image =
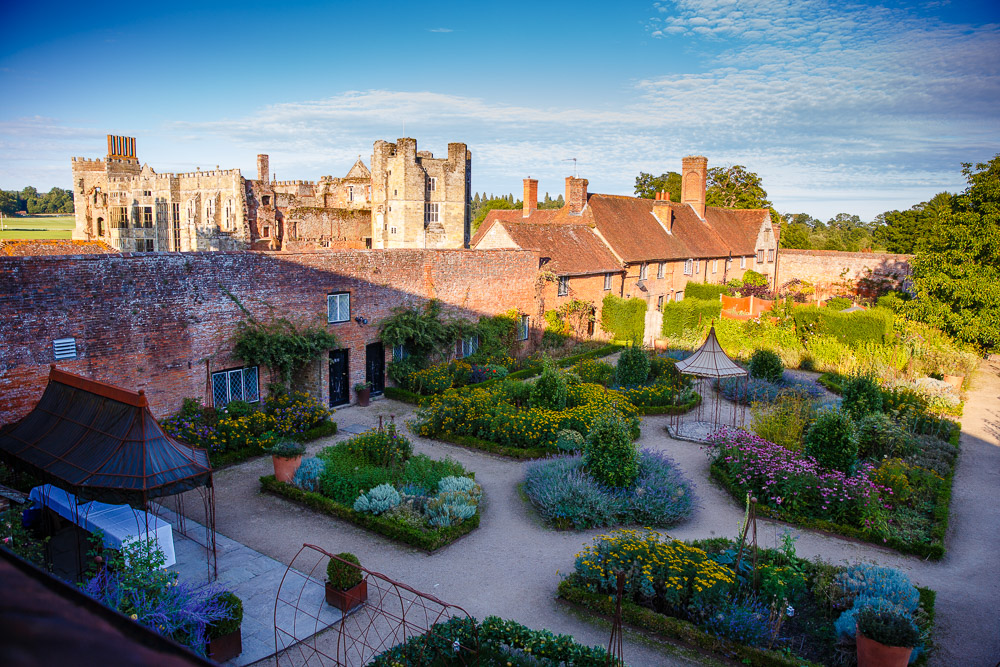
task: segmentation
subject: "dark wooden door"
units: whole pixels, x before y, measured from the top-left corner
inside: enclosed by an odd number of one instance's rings
[[[332,406],[347,404],[350,400],[349,375],[349,350],[344,349],[330,351],[329,374],[330,404]]]
[[[385,353],[383,344],[380,342],[366,345],[366,379],[371,385],[371,395],[379,395],[384,392],[385,384]]]

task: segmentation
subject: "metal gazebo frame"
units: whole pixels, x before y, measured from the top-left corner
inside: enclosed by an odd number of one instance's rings
[[[696,421],[703,421],[706,391],[711,390],[716,391],[712,418],[715,428],[723,424],[720,418],[721,393],[717,387],[712,387],[718,382],[729,377],[743,377],[745,382],[749,372],[732,360],[721,347],[718,341],[713,324],[702,346],[687,359],[677,362],[676,367],[682,374],[697,377],[697,390],[703,399],[697,406]],[[726,422],[737,426],[737,415],[739,412],[741,424],[745,419],[745,406],[734,401],[732,408],[731,419]],[[671,425],[675,433],[679,433],[681,415],[675,413],[671,418]]]

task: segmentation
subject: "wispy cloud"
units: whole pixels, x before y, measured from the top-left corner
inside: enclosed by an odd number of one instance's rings
[[[429,32],[438,33],[449,33],[453,32],[453,29],[449,28],[441,27],[437,28],[433,28],[429,29]]]

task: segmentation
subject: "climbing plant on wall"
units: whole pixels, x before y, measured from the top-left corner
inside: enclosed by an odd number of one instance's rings
[[[297,325],[286,318],[277,318],[264,322],[251,318],[240,323],[233,341],[233,355],[249,365],[265,366],[278,375],[282,384],[289,385],[294,372],[320,357],[325,351],[339,347],[338,338],[320,325]]]

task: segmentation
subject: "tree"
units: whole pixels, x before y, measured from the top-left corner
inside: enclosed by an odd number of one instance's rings
[[[505,196],[499,197],[492,197],[482,203],[477,209],[471,224],[472,231],[475,232],[483,222],[489,211],[496,209],[507,210],[520,209],[523,205],[519,199],[516,203],[509,201]]]
[[[735,165],[728,167],[716,167],[708,169],[708,178],[706,194],[706,205],[725,208],[750,209],[770,208],[771,204],[763,187],[760,177],[755,172],[749,172],[743,165]]]
[[[928,201],[917,204],[905,211],[896,210],[885,212],[876,218],[875,225],[874,240],[890,252],[911,254],[916,252],[920,244],[945,217],[951,214],[954,196],[946,191],[936,195]]]
[[[909,312],[920,319],[949,333],[958,339],[974,345],[983,353],[1000,349],[1000,153],[986,163],[964,164],[963,171],[968,183],[967,189],[953,199],[952,212],[940,214],[931,232],[920,244],[912,264],[914,285],[918,296],[909,306]]]
[[[18,198],[15,192],[0,191],[0,213],[7,215],[14,215],[17,211]]]
[[[681,194],[681,186],[682,178],[679,173],[671,171],[657,176],[641,171],[635,180],[635,195],[641,198],[655,199],[656,193],[665,191],[669,193],[672,201],[679,202]]]
[[[779,238],[781,248],[796,249],[811,249],[811,245],[809,235],[809,229],[806,225],[799,223],[793,223],[784,227]]]

